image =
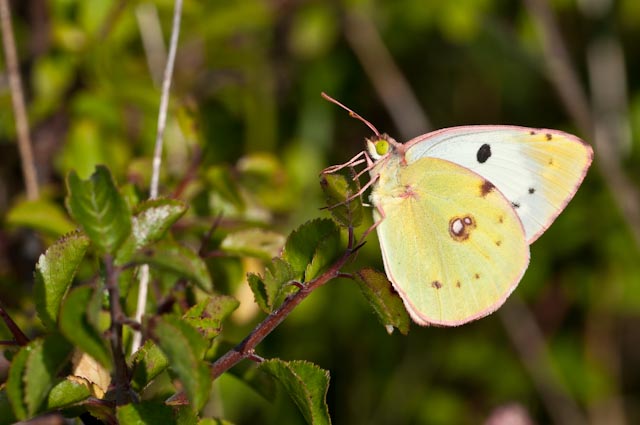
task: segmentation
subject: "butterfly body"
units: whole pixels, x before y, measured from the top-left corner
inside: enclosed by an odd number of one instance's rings
[[[571,199],[584,177],[592,159],[592,149],[576,137],[559,131],[507,126],[468,126],[446,129],[420,136],[404,144],[385,137],[368,142],[369,155],[375,161],[370,168],[370,173],[375,182],[371,197],[386,272],[414,321],[423,325],[455,326],[483,317],[499,307],[518,284],[529,263],[529,245],[543,233]]]

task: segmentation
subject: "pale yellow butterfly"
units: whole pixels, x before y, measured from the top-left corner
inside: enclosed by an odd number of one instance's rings
[[[560,131],[512,126],[466,126],[443,129],[419,136],[403,144],[379,133],[369,122],[323,93],[324,97],[348,110],[352,116],[365,122],[377,135],[367,142],[367,149],[348,163],[327,169],[332,172],[344,166],[357,164],[360,156],[364,155],[371,178],[366,186],[373,185],[371,201],[386,273],[414,321],[421,325],[456,326],[486,316],[501,306],[520,281],[529,263],[529,246],[550,226],[574,195],[584,178],[593,158],[592,148],[575,136]]]

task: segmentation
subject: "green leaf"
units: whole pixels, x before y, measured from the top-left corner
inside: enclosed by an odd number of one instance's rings
[[[23,376],[28,360],[31,347],[28,345],[23,348],[13,357],[9,371],[6,386],[7,396],[12,407],[15,415],[18,419],[23,420],[27,418],[27,409],[25,403],[25,397],[23,380]]]
[[[287,362],[277,359],[271,359],[260,364],[260,368],[266,371],[279,381],[296,404],[309,424],[318,425],[330,424],[331,422],[326,401],[326,395],[329,383],[329,374],[328,372],[309,362],[303,361],[295,361]]]
[[[30,200],[20,202],[12,207],[7,213],[6,218],[6,223],[11,226],[25,227],[40,231],[56,238],[61,236],[74,230],[76,226],[68,217],[63,208],[56,204],[46,199]]]
[[[88,354],[104,366],[107,370],[111,370],[112,364],[111,353],[102,335],[92,324],[89,315],[94,313],[87,310],[93,306],[93,289],[87,286],[82,286],[74,289],[69,293],[61,308],[59,323],[60,329],[64,336],[81,350]]]
[[[356,273],[356,280],[363,294],[371,306],[382,325],[386,327],[389,333],[396,327],[404,336],[408,333],[410,324],[410,318],[399,295],[395,291],[391,283],[389,282],[384,274],[372,269],[366,268]]]
[[[44,339],[36,339],[20,349],[12,361],[6,386],[7,395],[16,417],[23,420],[38,413],[50,390],[54,385],[57,374],[68,358],[72,348],[65,340],[56,335],[52,335]]]
[[[249,362],[241,362],[229,370],[227,372],[246,384],[267,401],[274,402],[277,397],[277,389],[278,383],[268,372],[258,367],[257,363]]]
[[[188,406],[173,406],[174,410],[174,414],[176,418],[176,425],[192,425],[197,423],[199,418],[197,412],[196,412]]]
[[[198,423],[198,425],[233,425],[233,423],[223,419],[215,418],[203,418],[205,419],[201,419]]]
[[[240,192],[240,190],[228,167],[218,166],[212,166],[205,173],[205,179],[216,193],[224,200],[234,206],[239,211],[243,211],[246,207],[245,202]]]
[[[222,329],[222,321],[236,309],[240,305],[239,301],[232,297],[223,295],[214,295],[199,302],[188,310],[183,317],[185,321],[200,331],[208,341],[219,335]]]
[[[148,340],[135,354],[132,361],[131,374],[132,378],[131,383],[133,389],[139,392],[170,365],[167,358],[156,344],[152,341]]]
[[[43,339],[38,339],[31,342],[28,346],[30,348],[23,378],[27,411],[29,417],[33,416],[41,411],[41,407],[49,392],[55,383],[57,375],[61,368],[69,358],[72,348],[69,343],[58,335],[51,335]]]
[[[344,227],[357,227],[362,223],[363,213],[363,208],[361,198],[359,197],[345,203],[345,201],[356,194],[359,190],[359,186],[357,180],[351,179],[349,180],[344,176],[340,174],[322,174],[320,184],[325,195],[327,207],[335,220]]]
[[[320,271],[334,260],[337,256],[339,243],[339,229],[333,220],[327,219],[315,219],[304,224],[290,234],[287,240],[283,254],[283,259],[290,263],[296,276],[304,282],[308,282],[318,275]]]
[[[264,260],[269,260],[279,254],[284,244],[285,240],[284,236],[279,233],[274,232],[257,228],[252,228],[228,234],[221,243],[221,249],[229,253],[241,256],[250,256],[260,258]]]
[[[89,383],[83,379],[71,376],[57,383],[51,390],[48,395],[43,411],[47,411],[69,407],[86,399],[92,395]]]
[[[7,395],[6,389],[0,389],[0,425],[8,425],[16,423],[18,420],[14,414],[11,404]]]
[[[254,294],[254,298],[262,310],[269,313],[279,305],[289,293],[295,292],[298,289],[293,285],[288,285],[295,279],[295,275],[290,265],[280,258],[274,258],[271,262],[266,265],[265,274],[264,278],[252,273],[248,274],[248,283]]]
[[[170,367],[176,374],[182,383],[194,410],[199,411],[208,399],[211,386],[211,379],[208,366],[203,360],[205,352],[208,347],[208,343],[197,330],[184,321],[173,316],[162,316],[154,328],[153,332],[161,349],[169,360]]]
[[[61,302],[72,282],[77,269],[85,254],[90,242],[86,236],[79,232],[73,232],[58,240],[41,255],[36,266],[34,291],[36,308],[39,318],[48,329],[56,329]]]
[[[131,233],[118,251],[115,261],[116,265],[122,265],[129,261],[136,251],[161,239],[172,225],[186,212],[187,208],[185,204],[181,201],[172,199],[155,199],[143,202],[136,207],[132,221]]]
[[[254,152],[243,156],[237,163],[238,178],[241,186],[249,192],[253,198],[257,199],[259,203],[271,211],[276,212],[290,210],[291,206],[299,199],[296,186],[302,183],[293,184],[287,172],[287,167],[274,153],[262,152]]]
[[[207,292],[211,292],[213,288],[213,284],[207,267],[203,259],[190,249],[173,241],[166,240],[158,243],[143,252],[139,252],[131,258],[131,263],[148,264],[156,269],[168,271],[175,273],[192,281],[202,289]]]
[[[173,409],[162,402],[158,401],[144,401],[136,404],[129,404],[117,407],[117,417],[119,425],[133,425],[156,424],[176,424]]]
[[[82,227],[93,243],[102,252],[114,254],[131,232],[131,216],[128,206],[116,187],[108,169],[103,166],[97,166],[95,171],[88,180],[81,180],[75,172],[70,173],[67,180],[68,194],[66,201],[67,207],[70,213]]]
[[[335,259],[340,255],[340,248],[341,242],[339,229],[335,226],[335,231],[328,234],[322,239],[319,242],[311,261],[307,266],[305,273],[305,279],[308,281],[318,276],[328,266],[332,264]]]

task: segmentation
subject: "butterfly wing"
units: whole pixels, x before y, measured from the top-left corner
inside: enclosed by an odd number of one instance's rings
[[[593,154],[591,147],[575,136],[555,130],[538,129],[510,126],[465,126],[441,130],[420,136],[406,143],[405,161],[411,163],[427,156],[448,160],[471,170],[488,180],[499,189],[510,202],[522,222],[528,244],[534,242],[551,224],[572,198],[583,179],[592,160]]]
[[[451,162],[435,158],[423,157],[403,167],[396,161],[381,169],[378,182],[372,194],[372,201],[376,207],[374,214],[376,221],[383,217],[377,228],[387,275],[402,298],[413,320],[423,325],[455,326],[485,316],[498,308],[518,284],[528,264],[529,252],[521,223],[510,203],[493,185],[477,174]]]

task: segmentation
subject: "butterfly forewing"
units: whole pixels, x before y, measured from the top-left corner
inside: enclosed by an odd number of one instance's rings
[[[504,194],[522,222],[527,242],[532,243],[547,229],[573,196],[582,181],[591,162],[593,154],[591,148],[578,138],[560,131],[509,126],[466,126],[441,130],[418,137],[407,143],[406,160],[409,164],[425,157],[432,157],[448,160],[475,172],[493,184]]]
[[[498,189],[481,176],[465,168],[446,160],[424,157],[402,166],[399,157],[390,160],[379,169],[379,181],[371,195],[377,220],[384,216],[377,228],[387,274],[402,298],[411,316],[417,323],[454,326],[485,316],[498,308],[517,285],[528,264],[529,252],[521,222],[508,201]]]

